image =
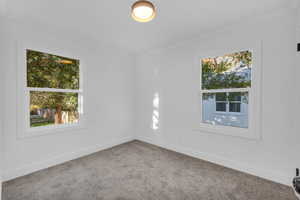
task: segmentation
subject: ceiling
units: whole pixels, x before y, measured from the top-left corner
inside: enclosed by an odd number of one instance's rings
[[[233,22],[245,17],[255,16],[257,14],[272,10],[286,5],[289,0],[189,0],[155,0],[151,1],[157,6],[157,15],[155,19],[148,23],[139,23],[132,20],[130,14],[130,8],[134,0],[6,0],[5,5],[6,15],[12,18],[27,20],[35,20],[48,26],[54,26],[71,30],[78,30],[98,40],[125,48],[135,52],[162,46],[191,37],[194,37],[206,31],[213,30],[217,28]],[[5,3],[0,3],[3,7]]]

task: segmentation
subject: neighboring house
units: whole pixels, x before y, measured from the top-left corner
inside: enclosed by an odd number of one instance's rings
[[[231,93],[233,92],[224,92],[222,93],[212,93],[203,98],[202,107],[203,111],[202,114],[203,122],[215,125],[221,125],[237,127],[244,128],[248,128],[248,95],[244,93],[237,92]],[[238,76],[243,77],[242,81],[251,81],[251,67],[244,66],[241,62],[234,67],[231,68],[227,71],[222,74],[226,75],[234,72]]]
[[[203,101],[203,121],[214,125],[223,125],[236,127],[247,128],[248,126],[248,103],[244,100],[245,96],[236,96],[236,101],[229,101],[223,98],[223,99],[218,97],[218,96],[222,96],[217,94],[213,94],[208,98],[204,100]],[[219,94],[223,94],[225,93],[221,93]]]

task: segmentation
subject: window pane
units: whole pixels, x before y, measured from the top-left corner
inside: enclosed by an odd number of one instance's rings
[[[27,86],[30,87],[46,88],[69,89],[79,89],[79,60],[64,57],[50,54],[31,50],[27,50],[26,55],[27,53]]]
[[[209,93],[203,94],[202,99],[202,122],[207,123],[213,125],[218,125],[236,127],[244,128],[248,128],[248,92],[238,93],[240,95],[228,93],[228,97],[231,96],[236,97],[233,99],[239,99],[242,101],[238,102],[233,101],[233,102],[228,101],[229,99],[224,102],[220,101],[216,101],[219,93]],[[229,102],[229,110],[226,110],[226,106]],[[239,112],[238,116],[236,112]],[[220,111],[222,112],[215,112]]]
[[[45,126],[49,125],[68,124],[76,123],[79,121],[78,104],[78,93],[72,93],[50,92],[44,92],[30,91],[30,127]]]
[[[214,94],[216,95],[216,101],[227,101],[227,94],[225,93],[218,93]]]
[[[241,103],[230,103],[229,106],[229,112],[240,112]]]
[[[212,58],[206,58],[201,60],[202,66],[202,89],[215,89],[236,88],[245,88],[251,86],[251,79],[252,57],[252,53],[249,51],[242,51]]]
[[[226,112],[226,103],[218,103],[217,101],[216,106],[216,111],[221,112]]]
[[[242,93],[240,92],[231,92],[230,94],[229,92],[228,99],[230,101],[241,101],[241,97]]]

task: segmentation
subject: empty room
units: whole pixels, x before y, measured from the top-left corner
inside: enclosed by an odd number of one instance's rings
[[[0,0],[0,200],[296,200],[300,199],[300,117],[300,0],[80,0]]]

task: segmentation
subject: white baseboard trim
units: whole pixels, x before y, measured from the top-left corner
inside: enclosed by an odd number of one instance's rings
[[[133,141],[135,139],[132,137],[126,137],[124,138],[109,142],[105,144],[96,145],[85,148],[83,148],[77,151],[66,153],[62,155],[56,156],[49,159],[37,162],[32,163],[28,165],[22,166],[18,168],[14,169],[10,169],[6,171],[4,171],[3,176],[3,182],[8,181],[34,172],[54,166],[72,160],[88,155],[93,153],[113,147],[127,142]]]
[[[292,178],[279,172],[272,170],[266,170],[260,169],[240,163],[237,162],[232,160],[222,158],[222,157],[215,155],[203,152],[199,152],[194,150],[170,144],[164,144],[158,143],[151,139],[152,138],[140,137],[135,138],[140,141],[152,144],[170,150],[203,160],[223,166],[229,168],[249,174],[278,183],[289,186],[293,185],[292,184],[291,182]]]
[[[0,200],[2,199],[2,181],[0,176]]]
[[[42,161],[37,162],[14,169],[11,169],[4,172],[2,181],[8,181],[13,179],[19,177],[50,167],[72,160],[103,150],[116,146],[120,144],[135,140],[135,139],[168,149],[174,151],[190,156],[207,161],[230,168],[239,171],[263,178],[268,180],[286,185],[291,187],[291,178],[279,172],[274,171],[270,170],[264,170],[249,166],[227,159],[214,155],[203,152],[199,152],[191,149],[180,147],[170,144],[162,144],[156,142],[150,138],[142,137],[128,137],[120,139],[105,144],[90,146],[92,147],[83,148],[77,151],[71,152]],[[0,195],[1,193],[1,186],[0,188]],[[0,187],[1,185],[1,179],[0,181]],[[1,194],[0,199],[1,200]]]

